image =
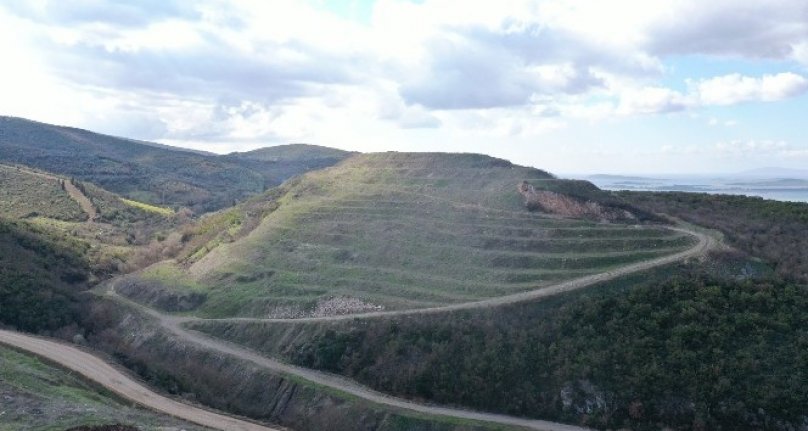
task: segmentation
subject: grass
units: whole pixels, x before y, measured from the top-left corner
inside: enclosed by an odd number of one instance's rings
[[[86,216],[78,205],[61,187],[58,181],[39,176],[10,166],[0,165],[0,216],[11,218],[23,218],[41,216],[67,221],[85,221]]]
[[[142,430],[156,430],[166,426],[178,426],[188,430],[201,430],[202,428],[183,423],[177,420],[134,407],[130,403],[121,401],[106,391],[88,383],[73,374],[46,363],[34,356],[0,346],[0,391],[4,396],[3,412],[0,416],[0,430],[5,431],[61,430],[82,425],[96,425],[122,423],[135,425]]]
[[[168,286],[172,286],[180,290],[198,291],[204,289],[199,283],[188,277],[177,267],[168,262],[160,262],[146,268],[140,272],[140,276],[145,279],[158,281]]]
[[[585,220],[558,218],[527,211],[516,188],[525,179],[567,191],[584,190],[579,194],[607,200],[586,183],[561,181],[540,170],[513,165],[503,160],[472,154],[422,154],[380,153],[354,156],[331,168],[309,173],[261,199],[203,218],[193,230],[201,240],[193,239],[174,275],[163,280],[168,286],[182,290],[186,284],[206,294],[207,300],[195,313],[205,317],[272,316],[307,313],[322,302],[336,298],[354,298],[389,309],[415,308],[469,301],[516,293],[681,250],[691,245],[693,239],[660,227],[601,223]],[[194,281],[190,283],[177,278],[178,273]],[[161,278],[147,272],[150,281]]]
[[[174,211],[170,208],[162,207],[124,198],[120,198],[121,202],[129,206],[148,212],[157,214],[168,217],[174,215]]]

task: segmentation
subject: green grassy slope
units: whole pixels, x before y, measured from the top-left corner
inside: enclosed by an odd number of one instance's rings
[[[77,253],[91,265],[91,283],[124,269],[133,269],[132,258],[142,262],[144,253],[154,255],[145,260],[152,261],[162,259],[162,253],[156,253],[159,244],[151,244],[166,239],[173,228],[187,220],[187,213],[175,214],[171,211],[124,199],[120,196],[87,182],[73,180],[51,173],[18,166],[0,165],[0,220],[23,222],[16,224],[20,231],[29,231],[48,241],[70,238]],[[81,197],[72,196],[62,187],[61,183],[73,184],[74,188],[84,195],[96,218],[91,221],[76,201]]]
[[[322,314],[431,306],[505,295],[680,250],[690,244],[690,239],[657,227],[645,227],[552,217],[527,211],[516,187],[524,180],[554,184],[560,181],[540,170],[518,166],[503,160],[472,154],[428,154],[384,153],[357,155],[333,167],[310,173],[283,187],[259,224],[247,235],[205,247],[190,257],[190,281],[180,282],[176,270],[168,270],[164,264],[140,274],[151,283],[163,281],[168,286],[184,286],[208,297],[198,313],[211,316],[239,315],[292,317],[305,314]]]
[[[111,191],[132,199],[148,203],[175,207],[186,206],[200,212],[221,208],[275,185],[296,174],[334,163],[337,159],[323,160],[318,151],[310,168],[305,161],[305,151],[301,151],[300,160],[289,164],[282,161],[272,162],[236,157],[210,155],[149,143],[99,134],[79,129],[57,126],[11,117],[0,117],[0,162],[26,165],[91,182]]]
[[[0,347],[0,393],[3,397],[0,419],[0,431],[62,431],[72,427],[111,424],[122,424],[133,425],[142,431],[153,431],[169,429],[202,430],[202,428],[132,406],[89,384],[74,375],[43,362],[36,357],[21,353],[4,347]]]
[[[11,218],[17,218],[41,216],[67,221],[84,221],[87,217],[76,202],[63,190],[58,181],[46,178],[12,166],[0,165],[0,216]]]

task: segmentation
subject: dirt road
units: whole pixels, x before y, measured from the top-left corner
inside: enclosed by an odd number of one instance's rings
[[[546,421],[522,418],[496,414],[422,404],[387,395],[368,388],[352,380],[336,375],[287,364],[265,356],[240,346],[193,331],[183,328],[182,324],[188,319],[166,315],[120,296],[115,296],[116,300],[138,309],[155,318],[164,329],[181,339],[196,344],[209,350],[246,360],[277,373],[294,376],[316,384],[334,389],[383,406],[425,414],[480,421],[506,425],[511,425],[539,431],[585,431],[587,428]]]
[[[374,403],[396,409],[431,415],[481,421],[545,431],[582,431],[586,428],[552,422],[422,404],[394,397],[372,390],[344,377],[286,364],[259,354],[248,349],[183,328],[182,323],[198,319],[165,315],[147,307],[133,302],[110,291],[113,298],[151,315],[168,331],[180,338],[208,349],[249,361],[278,373],[299,377],[315,384],[335,389]],[[227,431],[279,431],[274,429],[178,402],[151,391],[105,362],[101,359],[79,349],[60,343],[9,331],[0,330],[0,342],[35,354],[48,359],[80,374],[125,398],[144,406],[200,425]],[[617,277],[701,255],[715,246],[715,241],[707,235],[681,228],[675,229],[698,237],[698,243],[690,249],[673,255],[633,264],[605,273],[580,278],[529,292],[481,301],[426,309],[363,314],[359,315],[297,320],[312,321],[378,317],[418,313],[434,313],[495,306],[530,300],[582,288]]]
[[[343,377],[283,363],[240,346],[186,329],[181,325],[188,322],[207,320],[190,317],[181,317],[166,315],[118,295],[110,288],[109,294],[116,300],[138,309],[158,320],[163,327],[178,337],[214,351],[244,359],[276,372],[299,377],[316,384],[332,388],[380,405],[432,415],[475,420],[547,431],[580,431],[586,428],[552,422],[415,403],[380,393]],[[678,261],[703,255],[717,244],[709,235],[682,228],[671,228],[695,236],[699,242],[688,250],[668,256],[629,265],[604,273],[579,278],[528,292],[480,301],[423,309],[368,313],[354,315],[296,319],[210,319],[216,320],[270,322],[307,321],[330,321],[348,319],[385,317],[409,314],[437,313],[478,308],[491,307],[536,299],[583,288],[624,275],[646,270]]]
[[[65,191],[79,204],[82,209],[88,216],[88,221],[91,222],[96,220],[99,215],[96,208],[88,197],[67,179],[64,183]]]
[[[590,275],[529,291],[477,301],[461,303],[435,307],[415,309],[372,312],[332,316],[284,319],[254,318],[230,318],[208,319],[192,317],[184,317],[180,319],[186,322],[203,321],[246,322],[258,323],[263,322],[315,322],[360,319],[387,317],[418,314],[431,314],[480,308],[488,308],[538,299],[584,288],[623,276],[691,258],[700,256],[716,246],[716,240],[710,236],[703,233],[680,227],[670,227],[669,229],[694,236],[698,241],[696,245],[684,251],[671,255],[627,265],[607,272]]]
[[[43,357],[83,376],[99,384],[126,399],[153,410],[204,426],[225,431],[279,431],[281,430],[234,418],[172,400],[150,390],[97,357],[80,349],[58,342],[10,331],[0,330],[0,343]]]

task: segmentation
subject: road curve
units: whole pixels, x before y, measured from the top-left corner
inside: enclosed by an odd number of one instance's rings
[[[316,384],[332,388],[381,405],[425,414],[481,421],[545,431],[582,431],[586,428],[552,422],[422,404],[394,397],[375,391],[343,377],[287,364],[259,354],[249,349],[184,328],[183,323],[199,321],[285,322],[294,321],[304,322],[386,317],[413,314],[438,313],[479,308],[493,307],[536,299],[587,287],[597,283],[704,254],[716,245],[714,238],[702,233],[678,227],[672,229],[695,236],[699,242],[689,249],[672,255],[632,264],[604,273],[583,277],[535,290],[486,300],[431,308],[315,318],[287,319],[256,319],[244,318],[222,319],[204,319],[166,315],[116,294],[111,283],[108,293],[113,299],[138,309],[157,319],[161,326],[178,337],[211,350],[243,359],[279,373],[296,376]]]
[[[316,322],[376,318],[409,315],[432,314],[471,309],[488,308],[538,299],[587,287],[623,276],[691,258],[700,256],[716,246],[716,242],[714,238],[706,234],[681,227],[667,227],[669,229],[694,236],[698,241],[694,246],[684,251],[670,255],[631,264],[609,271],[582,277],[524,292],[476,301],[425,308],[372,312],[331,316],[284,319],[237,317],[231,318],[214,318],[180,317],[176,318],[186,322],[204,322],[202,321],[269,323],[276,322]]]
[[[126,298],[114,294],[113,299],[137,309],[155,318],[164,329],[181,339],[195,344],[209,350],[243,359],[278,373],[295,376],[316,384],[337,390],[383,406],[430,415],[472,420],[521,427],[528,429],[542,431],[586,431],[590,429],[576,426],[546,421],[522,418],[418,403],[377,392],[354,381],[340,376],[300,367],[281,362],[230,342],[214,338],[195,331],[185,329],[182,325],[186,319],[163,314],[155,310],[134,302]]]
[[[77,373],[126,399],[153,410],[190,422],[207,427],[224,431],[282,431],[277,429],[234,418],[179,402],[156,393],[145,387],[101,359],[80,349],[61,343],[12,331],[0,330],[0,343],[37,355]]]

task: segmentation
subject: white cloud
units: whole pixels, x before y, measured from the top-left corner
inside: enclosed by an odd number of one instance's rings
[[[791,72],[787,72],[774,75],[765,75],[759,78],[744,76],[737,74],[733,74],[702,80],[692,83],[701,103],[705,105],[728,105],[750,101],[776,101],[803,94],[808,88],[808,80],[802,76]]]
[[[353,22],[316,7],[311,2],[246,0],[108,2],[88,0],[69,5],[56,0],[0,4],[0,46],[7,60],[0,72],[1,112],[133,136],[175,142],[235,142],[255,144],[334,137],[352,142],[362,133],[392,133],[406,129],[467,138],[469,129],[484,136],[536,136],[580,120],[592,123],[625,116],[661,113],[754,101],[775,101],[800,95],[808,89],[806,78],[794,71],[756,77],[738,73],[715,77],[694,76],[686,90],[666,88],[659,81],[665,74],[667,56],[700,54],[718,58],[769,59],[808,63],[808,4],[803,0],[737,1],[659,0],[652,2],[636,0],[509,0],[485,2],[378,0],[367,23]],[[795,69],[783,62],[783,71]]]
[[[621,95],[620,103],[617,112],[624,115],[661,113],[672,112],[684,110],[688,104],[686,97],[680,93],[666,88],[656,87],[646,87],[635,90],[630,90]]]

